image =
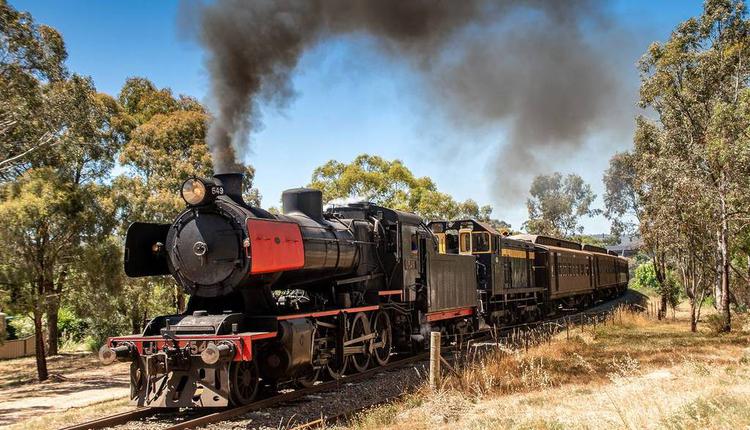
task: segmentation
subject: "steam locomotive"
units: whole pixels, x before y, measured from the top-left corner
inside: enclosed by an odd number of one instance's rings
[[[361,372],[372,366],[385,365],[393,355],[421,350],[430,331],[439,330],[451,338],[467,336],[485,326],[537,320],[566,308],[588,306],[596,300],[624,292],[628,280],[627,261],[601,249],[543,236],[508,237],[487,224],[473,220],[437,221],[427,224],[416,215],[365,202],[331,207],[324,212],[321,191],[303,188],[288,190],[282,194],[283,216],[247,205],[242,198],[242,174],[219,174],[210,179],[189,178],[180,192],[187,205],[171,224],[132,223],[125,244],[125,273],[131,277],[171,275],[190,296],[185,313],[155,317],[140,335],[111,337],[98,353],[102,362],[131,361],[131,400],[141,407],[218,407],[251,403],[263,386],[274,387],[283,381],[308,386],[323,378],[339,378],[347,372]]]

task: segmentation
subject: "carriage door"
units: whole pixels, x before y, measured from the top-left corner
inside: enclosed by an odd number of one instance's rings
[[[403,286],[408,291],[408,295],[407,299],[412,300],[416,300],[414,285],[421,280],[424,284],[425,278],[421,277],[420,266],[419,236],[416,226],[401,223],[401,240],[403,280]]]
[[[559,276],[560,276],[558,263],[560,254],[556,252],[552,252],[553,258],[553,270],[555,286],[555,291],[559,291]]]

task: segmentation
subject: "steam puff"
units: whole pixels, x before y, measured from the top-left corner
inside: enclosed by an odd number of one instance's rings
[[[560,2],[538,0],[497,2],[476,0],[256,0],[252,1],[228,0],[205,6],[190,4],[199,17],[199,39],[207,50],[207,65],[211,79],[210,95],[214,117],[207,136],[217,172],[234,171],[249,145],[249,134],[261,125],[259,106],[264,103],[284,107],[294,98],[291,75],[305,50],[331,37],[352,34],[366,34],[373,37],[385,55],[408,62],[422,78],[422,86],[413,90],[440,107],[461,126],[480,126],[503,121],[511,127],[508,142],[496,155],[498,162],[512,161],[514,167],[526,167],[531,175],[538,169],[535,154],[554,149],[578,150],[589,135],[598,130],[629,126],[630,122],[613,114],[608,105],[623,94],[621,74],[611,65],[601,61],[609,49],[622,50],[628,40],[615,38],[597,39],[584,37],[583,29],[606,30],[612,27],[603,8],[605,3],[592,0]],[[497,180],[498,197],[516,197],[523,188],[521,183],[508,182],[505,174],[502,182]]]

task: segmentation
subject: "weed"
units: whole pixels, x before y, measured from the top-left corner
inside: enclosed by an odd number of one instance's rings
[[[750,402],[744,398],[740,398],[728,395],[717,395],[710,397],[701,397],[685,405],[662,420],[664,427],[671,429],[693,429],[716,428],[745,428],[750,420]]]

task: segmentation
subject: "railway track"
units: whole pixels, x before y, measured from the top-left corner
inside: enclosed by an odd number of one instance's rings
[[[480,343],[474,345],[481,348],[481,341],[491,338],[495,342],[490,342],[484,345],[496,345],[501,342],[505,345],[511,344],[516,348],[524,348],[524,344],[529,347],[529,337],[524,335],[531,331],[542,329],[539,336],[532,336],[531,344],[538,343],[566,330],[573,326],[606,324],[607,319],[618,306],[624,304],[634,305],[643,299],[628,292],[627,295],[602,303],[584,311],[578,312],[573,312],[554,318],[541,321],[507,326],[492,333],[488,331],[472,340]],[[293,430],[310,430],[348,422],[353,417],[360,413],[375,407],[403,398],[406,393],[400,395],[384,398],[366,405],[353,408],[327,416],[321,416],[289,428]]]
[[[473,340],[481,342],[483,337],[485,341],[490,337],[499,342],[501,338],[506,345],[513,344],[518,348],[524,348],[524,344],[529,338],[519,334],[541,328],[545,329],[541,336],[537,336],[532,342],[539,342],[565,330],[572,326],[604,324],[615,308],[623,304],[632,304],[642,299],[638,297],[630,297],[630,292],[624,296],[602,303],[584,311],[571,313],[547,320],[503,327],[493,333],[483,332],[484,336],[479,336]],[[358,414],[367,410],[402,398],[406,393],[400,395],[389,397],[361,406],[327,416],[321,416],[309,421],[293,426],[290,430],[306,430],[315,429],[346,422]]]
[[[141,419],[152,416],[158,413],[158,409],[152,408],[140,408],[134,410],[108,416],[78,424],[62,428],[61,430],[77,430],[98,429],[102,429]]]
[[[326,391],[348,383],[360,381],[368,378],[375,374],[424,360],[428,357],[428,353],[422,353],[417,355],[406,357],[392,362],[386,365],[373,368],[363,372],[346,376],[338,380],[327,381],[309,388],[303,388],[259,400],[247,405],[214,412],[208,412],[199,416],[161,428],[167,430],[177,430],[197,428],[213,423],[223,421],[278,404],[299,399],[310,394]],[[169,412],[156,408],[142,408],[100,418],[60,429],[61,430],[85,430],[104,429],[126,424],[160,414],[176,415],[176,412]]]
[[[303,388],[265,398],[244,406],[212,412],[208,411],[200,411],[196,417],[191,418],[177,412],[169,412],[156,408],[143,408],[109,416],[63,428],[62,430],[80,430],[109,428],[134,422],[158,415],[165,414],[164,420],[172,421],[178,419],[183,420],[167,426],[160,425],[160,429],[177,430],[199,428],[210,424],[228,420],[280,404],[297,400],[311,394],[329,391],[345,384],[365,380],[376,374],[422,361],[428,358],[427,352],[394,361],[385,366],[373,368],[361,373],[348,375],[341,379],[321,383],[312,387]],[[504,339],[508,342],[518,344],[522,347],[524,342],[528,345],[528,339],[518,334],[547,326],[550,334],[563,330],[570,325],[600,321],[618,305],[629,302],[626,295],[617,299],[606,302],[587,310],[558,317],[553,319],[504,327],[500,330],[482,332],[474,341]],[[399,396],[382,399],[370,404],[326,417],[320,417],[292,428],[299,430],[322,427],[328,424],[345,420],[366,409],[394,400]]]

